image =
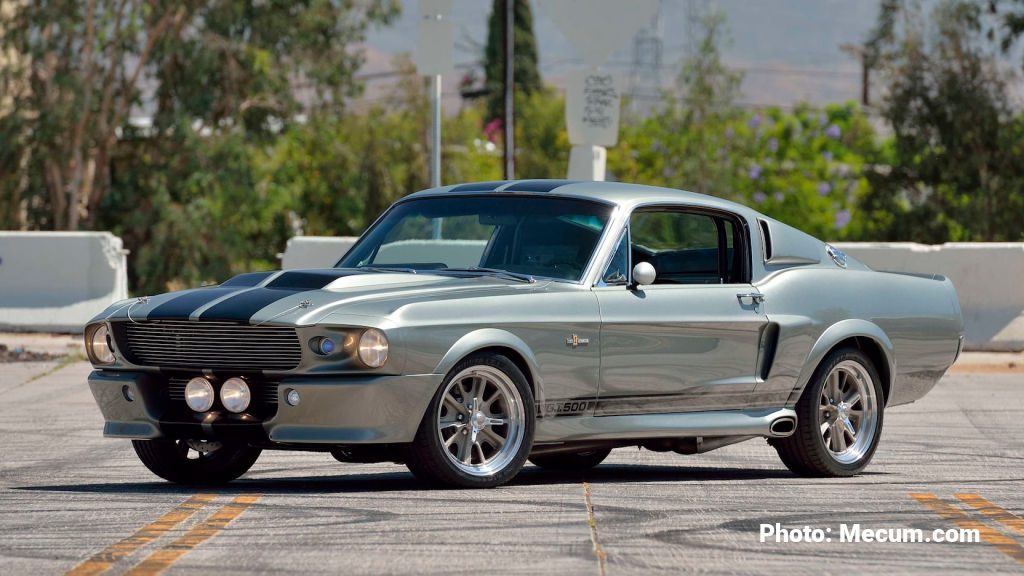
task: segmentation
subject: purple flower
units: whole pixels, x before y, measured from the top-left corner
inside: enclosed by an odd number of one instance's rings
[[[821,113],[819,116],[818,120],[819,126],[825,126],[828,122],[828,117],[825,113]]]
[[[833,155],[831,151],[825,151],[822,154],[822,156],[826,162],[828,162],[832,161],[833,157]]]
[[[751,180],[756,180],[760,177],[762,169],[759,165],[755,163],[750,167],[748,174]]]
[[[842,131],[840,127],[835,124],[831,124],[826,131],[826,135],[831,138],[835,139],[839,139],[841,137]]]
[[[758,204],[762,204],[767,198],[766,194],[762,191],[758,191],[753,194],[753,200]]]
[[[851,215],[849,211],[844,209],[837,212],[835,216],[835,228],[840,230],[846,227],[850,223],[851,219]]]
[[[777,202],[781,202],[785,199],[785,195],[781,192],[776,191],[773,195],[774,200]]]
[[[735,135],[735,133],[734,129],[730,126],[725,129],[724,133],[726,137],[726,138],[731,140]]]
[[[832,190],[832,185],[828,182],[819,182],[817,189],[818,193],[822,196],[827,196]]]
[[[772,153],[777,152],[778,148],[778,141],[777,139],[773,137],[768,142],[768,148]]]
[[[761,114],[756,112],[748,121],[748,125],[751,129],[755,129],[759,127],[762,121]]]

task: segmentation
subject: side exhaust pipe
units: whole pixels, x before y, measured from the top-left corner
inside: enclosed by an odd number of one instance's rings
[[[796,426],[796,418],[792,416],[782,416],[772,421],[769,426],[769,432],[772,437],[786,437],[790,436],[795,432]]]

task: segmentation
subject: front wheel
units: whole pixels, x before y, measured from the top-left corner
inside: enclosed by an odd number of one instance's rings
[[[771,440],[784,464],[795,473],[806,476],[846,477],[860,473],[869,463],[880,441],[884,409],[884,398],[878,373],[871,360],[857,349],[848,348],[834,351],[825,358],[806,387],[796,407],[798,418],[797,431],[790,437]]]
[[[526,378],[514,363],[504,356],[492,353],[481,353],[465,359],[452,369],[435,395],[411,445],[407,449],[405,463],[417,477],[432,483],[456,487],[482,488],[500,485],[512,479],[524,465],[532,444],[534,432],[534,400]]]
[[[222,484],[236,479],[249,470],[261,454],[261,449],[246,445],[232,444],[203,440],[180,440],[157,439],[155,440],[133,440],[132,445],[138,457],[149,470],[158,476],[172,482],[186,484]]]

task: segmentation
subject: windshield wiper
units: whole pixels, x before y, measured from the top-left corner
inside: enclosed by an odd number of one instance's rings
[[[430,271],[453,272],[466,272],[473,273],[488,274],[526,283],[535,283],[536,281],[534,277],[530,275],[512,272],[500,269],[480,267],[457,268],[448,267]]]
[[[376,272],[395,272],[404,273],[417,274],[417,270],[413,268],[403,267],[359,267],[358,270],[366,270]]]

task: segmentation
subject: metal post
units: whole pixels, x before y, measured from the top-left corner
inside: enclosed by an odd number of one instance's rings
[[[433,126],[432,131],[431,162],[431,187],[441,187],[441,136],[442,114],[441,106],[442,86],[442,75],[433,75],[432,81]],[[432,239],[442,239],[442,231],[443,221],[435,217],[432,221]]]
[[[504,26],[505,37],[504,48],[504,177],[507,181],[514,179],[514,41],[514,32],[515,28],[514,15],[515,0],[504,0],[505,5]]]
[[[441,153],[442,101],[442,79],[441,75],[434,75],[432,78],[432,94],[433,116],[431,158],[431,187],[437,187],[441,186]]]

